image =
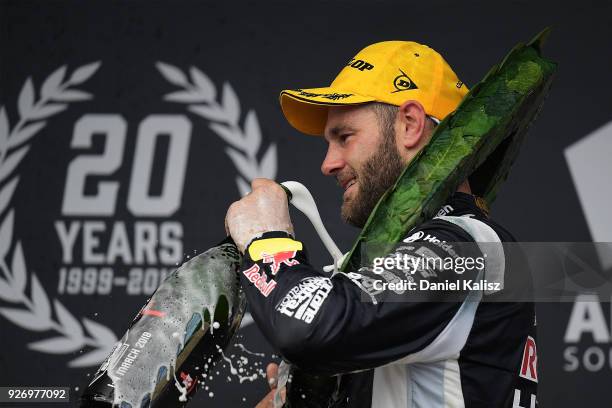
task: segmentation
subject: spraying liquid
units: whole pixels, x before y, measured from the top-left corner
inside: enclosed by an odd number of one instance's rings
[[[168,277],[134,319],[130,327],[95,375],[81,398],[81,407],[182,407],[198,388],[199,376],[195,367],[200,365],[203,357],[207,362],[204,371],[212,370],[213,364],[221,358],[218,349],[224,349],[239,326],[246,304],[244,295],[240,290],[237,272],[241,261],[241,255],[229,238],[217,246],[189,260]]]

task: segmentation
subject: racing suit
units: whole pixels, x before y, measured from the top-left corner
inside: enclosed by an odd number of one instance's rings
[[[280,353],[283,358],[306,372],[339,376],[339,387],[333,406],[370,407],[486,407],[536,408],[537,364],[534,306],[532,302],[497,301],[512,278],[520,280],[513,290],[531,290],[526,263],[504,253],[505,243],[515,241],[509,233],[490,219],[472,195],[456,192],[434,217],[412,229],[385,259],[389,259],[352,272],[329,275],[310,266],[305,245],[284,232],[268,232],[253,240],[246,249],[240,275],[254,320],[266,338]],[[459,271],[456,263],[408,268],[396,260],[423,258],[425,254],[430,259],[454,260],[470,258],[484,260],[480,267]],[[411,290],[445,282],[457,282],[457,286],[440,290]],[[485,254],[480,242],[497,242],[502,252]],[[462,282],[483,282],[483,277],[501,285],[484,288]],[[412,289],[400,286],[400,282],[412,282]]]

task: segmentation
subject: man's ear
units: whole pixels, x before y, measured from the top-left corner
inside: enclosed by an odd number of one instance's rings
[[[398,144],[403,147],[409,149],[413,148],[418,145],[424,138],[426,127],[426,114],[422,105],[417,100],[408,100],[398,107],[398,120],[397,124],[400,128],[397,130]]]

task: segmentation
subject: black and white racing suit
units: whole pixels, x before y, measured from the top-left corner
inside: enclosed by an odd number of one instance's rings
[[[435,217],[410,231],[388,256],[397,259],[397,255],[448,259],[482,257],[484,252],[477,242],[497,242],[501,252],[487,255],[484,268],[476,268],[459,273],[451,268],[408,270],[386,265],[382,273],[370,267],[331,276],[310,266],[304,245],[283,232],[269,232],[250,242],[240,274],[253,318],[267,339],[287,361],[306,371],[321,374],[341,375],[338,406],[372,407],[496,407],[529,408],[537,406],[537,364],[534,304],[529,301],[494,301],[506,291],[486,290],[468,285],[458,290],[439,291],[390,289],[381,290],[381,283],[408,281],[421,288],[421,282],[482,282],[483,278],[507,284],[510,278],[523,283],[513,285],[513,290],[531,290],[527,265],[505,255],[502,242],[516,241],[507,231],[488,218],[470,194],[455,193]]]

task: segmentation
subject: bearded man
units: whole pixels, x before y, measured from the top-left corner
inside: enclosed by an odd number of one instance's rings
[[[252,182],[252,192],[230,206],[225,220],[228,231],[245,257],[240,274],[254,320],[272,346],[287,361],[306,372],[338,376],[338,389],[332,401],[333,406],[377,407],[535,407],[537,379],[535,344],[535,310],[532,302],[498,302],[506,277],[523,273],[502,254],[468,271],[458,264],[410,267],[396,263],[401,259],[485,259],[480,242],[513,242],[513,236],[490,219],[483,202],[471,194],[469,180],[463,181],[434,218],[409,231],[404,240],[377,265],[367,265],[357,271],[329,275],[310,265],[304,244],[295,238],[284,190],[272,180],[257,179]],[[438,122],[454,111],[468,91],[441,55],[429,47],[412,42],[392,41],[373,44],[362,50],[345,66],[329,87],[282,91],[280,104],[289,123],[303,133],[323,136],[329,147],[320,169],[324,175],[335,177],[343,190],[342,218],[348,223],[362,228],[384,192],[392,186],[408,163],[427,145]],[[500,287],[489,290],[460,284],[475,279],[495,276]],[[446,285],[447,290],[422,290],[432,284]],[[269,377],[275,377],[276,365],[268,366]],[[447,286],[449,282],[457,282],[457,288]],[[270,403],[270,395],[261,404]]]

